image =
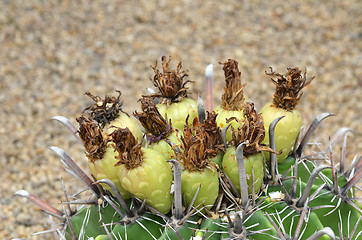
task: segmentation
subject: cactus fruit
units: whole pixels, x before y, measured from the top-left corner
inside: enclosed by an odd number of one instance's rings
[[[238,119],[243,120],[243,115],[242,113],[245,106],[245,99],[243,91],[246,83],[241,84],[241,74],[238,68],[238,62],[234,60],[230,59],[226,62],[222,63],[225,77],[225,82],[224,93],[222,96],[222,101],[221,105],[216,107],[214,110],[218,115],[216,120],[220,128],[225,128],[229,124],[237,129],[240,125],[240,123],[234,120],[227,123],[226,120],[234,117]],[[229,130],[225,137],[226,141],[231,141],[231,134]]]
[[[263,143],[269,145],[268,128],[271,122],[278,117],[285,116],[278,124],[275,129],[275,137],[276,151],[283,151],[277,156],[278,162],[283,162],[289,154],[300,131],[302,124],[302,118],[300,113],[295,108],[299,101],[302,95],[301,89],[310,84],[313,78],[307,80],[306,75],[306,70],[303,74],[298,68],[288,68],[287,74],[283,75],[276,73],[271,69],[271,73],[265,73],[272,77],[272,81],[276,86],[276,90],[272,101],[265,104],[259,112],[263,115],[266,132],[266,136]],[[265,155],[268,161],[268,154]]]
[[[299,133],[301,117],[290,108],[278,110],[279,104],[274,103],[272,111],[269,104],[259,113],[255,110],[254,105],[243,100],[243,86],[240,82],[240,75],[235,59],[223,63],[227,82],[223,100],[229,99],[228,105],[240,101],[233,115],[224,114],[220,107],[213,111],[205,111],[200,98],[188,107],[175,105],[184,103],[187,95],[180,63],[176,70],[170,70],[168,61],[162,57],[163,74],[155,69],[154,84],[161,92],[142,97],[141,101],[142,111],[134,114],[146,130],[146,138],[142,137],[131,122],[137,121],[120,111],[120,98],[107,97],[103,100],[90,94],[96,104],[87,108],[78,120],[80,126],[78,130],[64,117],[53,117],[64,124],[83,144],[88,159],[91,176],[83,170],[61,148],[50,147],[61,159],[71,173],[84,183],[90,191],[85,197],[70,201],[64,187],[65,199],[64,208],[60,210],[22,189],[15,194],[25,197],[61,222],[53,225],[60,239],[92,239],[101,240],[132,239],[203,239],[362,239],[362,205],[357,201],[356,192],[360,190],[356,185],[362,175],[362,157],[357,155],[350,166],[346,167],[347,129],[343,127],[333,138],[344,138],[340,160],[337,164],[332,150],[337,141],[331,141],[326,150],[303,156],[304,149],[320,122],[333,114],[327,113],[319,114],[305,133]],[[275,100],[283,101],[294,108],[300,98],[299,91],[311,82],[296,68],[290,68],[285,76],[273,73],[268,74],[281,82],[281,94],[273,96]],[[293,132],[292,136],[284,139],[280,129]],[[182,114],[169,112],[173,105],[181,110]],[[296,83],[291,92],[286,91],[291,81]],[[238,83],[236,90],[229,84],[232,79]],[[133,121],[123,120],[115,123],[120,116]],[[220,128],[221,121],[223,126],[231,123],[229,128]],[[290,119],[289,113],[298,117]],[[174,131],[173,124],[178,125]],[[154,104],[159,100],[161,105]],[[283,110],[282,114],[275,113]]]
[[[263,155],[261,151],[270,150],[270,149],[260,144],[264,138],[265,133],[263,120],[261,115],[256,112],[253,104],[247,103],[243,111],[243,117],[244,121],[243,123],[238,119],[233,118],[241,125],[238,129],[234,129],[231,125],[232,135],[231,147],[228,147],[223,158],[223,170],[227,175],[238,191],[240,191],[239,174],[236,157],[236,147],[243,143],[245,143],[243,152],[245,168],[249,187],[254,185],[254,190],[258,192],[260,189],[263,182],[264,174],[264,170]],[[251,192],[251,188],[249,188],[249,192]],[[251,176],[253,173],[253,179]]]
[[[186,117],[188,116],[192,119],[197,116],[197,103],[194,99],[188,98],[188,93],[187,89],[186,84],[193,81],[188,80],[186,81],[183,79],[188,76],[185,71],[181,70],[182,66],[181,61],[178,65],[176,70],[170,70],[170,58],[167,62],[167,59],[164,55],[161,60],[162,60],[162,68],[163,72],[159,71],[155,66],[153,69],[155,74],[153,79],[153,83],[155,87],[160,91],[149,96],[156,98],[160,101],[157,105],[159,111],[163,117],[170,120],[174,128],[182,130],[184,126]]]
[[[172,128],[172,124],[165,119],[160,113],[157,108],[152,98],[145,96],[140,99],[142,110],[142,112],[135,112],[134,114],[141,123],[146,130],[146,135],[148,142],[148,147],[156,150],[164,154],[167,159],[175,158],[175,153],[172,148],[171,144],[175,145],[179,144],[179,134],[177,130]]]

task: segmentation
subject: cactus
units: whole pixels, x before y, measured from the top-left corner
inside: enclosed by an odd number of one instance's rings
[[[320,122],[334,114],[326,113],[319,114],[304,134],[302,130],[298,137],[293,135],[284,146],[288,146],[287,154],[281,152],[277,141],[281,130],[277,127],[289,113],[269,115],[265,124],[263,114],[258,114],[251,103],[245,102],[237,63],[234,59],[224,63],[224,67],[227,84],[235,80],[239,87],[234,96],[227,96],[229,89],[225,87],[224,100],[238,101],[238,112],[233,115],[222,113],[220,109],[214,112],[205,112],[201,98],[193,102],[190,108],[176,105],[188,99],[183,78],[187,76],[181,70],[181,62],[175,70],[170,70],[169,61],[162,57],[163,74],[154,67],[154,83],[160,92],[141,98],[142,112],[133,113],[144,127],[146,138],[140,137],[138,126],[133,124],[135,120],[119,110],[119,98],[109,97],[103,100],[88,93],[95,101],[97,105],[85,108],[92,111],[89,115],[78,118],[79,130],[64,117],[53,117],[68,128],[84,145],[90,164],[91,175],[77,165],[68,154],[58,147],[51,147],[72,174],[85,184],[89,192],[86,197],[70,201],[64,187],[65,200],[63,210],[57,209],[25,190],[20,190],[16,194],[25,197],[50,215],[59,219],[60,223],[53,226],[60,239],[93,239],[97,240],[134,239],[296,239],[360,239],[362,235],[362,205],[357,201],[356,192],[360,189],[355,186],[362,176],[362,157],[357,155],[350,166],[346,167],[346,150],[348,129],[343,128],[334,135],[334,139],[344,138],[341,157],[338,165],[332,150],[337,141],[331,141],[325,150],[305,156],[304,149]],[[107,168],[99,169],[92,166],[107,158]],[[299,92],[303,86],[309,84],[304,75],[303,83],[297,87],[296,99],[300,100]],[[280,81],[290,78],[288,73],[298,68],[291,68],[285,77],[272,72]],[[290,128],[300,129],[299,122],[289,121]],[[121,114],[126,120],[111,124]],[[134,125],[127,127],[128,120]],[[111,167],[112,174],[106,175]],[[178,127],[173,128],[174,121]]]

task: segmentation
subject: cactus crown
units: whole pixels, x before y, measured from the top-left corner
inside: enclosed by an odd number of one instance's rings
[[[142,157],[141,144],[138,144],[136,139],[128,128],[118,128],[111,133],[109,141],[113,143],[112,145],[119,155],[115,158],[119,160],[116,164],[116,166],[124,164],[127,169],[132,169],[137,167],[142,164]]]
[[[84,113],[89,111],[89,118],[99,123],[102,128],[107,124],[118,117],[120,112],[123,112],[121,106],[122,108],[122,103],[120,99],[121,93],[120,91],[117,91],[119,95],[117,97],[106,95],[104,99],[101,99],[99,96],[95,96],[88,92],[84,93],[91,98],[92,98],[95,103],[93,106],[89,106],[84,109],[83,112]]]
[[[150,143],[158,141],[162,139],[166,139],[170,135],[171,135],[173,131],[172,129],[171,122],[169,124],[167,121],[159,112],[152,98],[147,96],[145,96],[139,100],[141,103],[142,112],[135,112],[134,114],[148,133],[147,136],[150,142]]]
[[[157,64],[153,67],[151,66],[154,71],[155,75],[154,74],[153,82],[154,86],[158,88],[159,92],[151,95],[153,97],[157,97],[161,98],[164,103],[170,104],[173,102],[178,102],[187,97],[188,94],[186,84],[193,81],[188,80],[186,81],[183,79],[188,76],[187,72],[182,70],[182,64],[180,61],[176,69],[170,69],[170,58],[167,62],[167,58],[163,55],[161,59],[162,61],[162,72],[157,69]]]
[[[227,62],[222,63],[218,63],[223,65],[223,67],[225,78],[225,82],[224,93],[222,96],[222,102],[221,107],[228,110],[242,110],[244,106],[244,101],[245,99],[243,94],[243,90],[246,84],[247,83],[241,84],[241,74],[238,68],[238,62],[229,58]]]
[[[24,190],[20,190],[15,194],[25,197],[47,213],[59,219],[61,223],[52,222],[52,228],[48,232],[58,233],[62,239],[82,239],[86,237],[98,240],[114,239],[261,239],[336,239],[338,233],[341,239],[358,239],[362,234],[362,208],[355,196],[362,173],[362,156],[356,155],[350,167],[346,167],[347,133],[351,130],[343,127],[332,138],[325,150],[304,156],[303,151],[320,122],[334,114],[324,113],[317,116],[311,125],[301,137],[293,140],[295,147],[288,157],[279,163],[276,157],[276,138],[278,131],[274,131],[278,123],[284,116],[276,118],[269,126],[269,137],[271,149],[261,145],[265,135],[262,116],[256,112],[252,103],[246,103],[243,112],[243,122],[236,118],[229,119],[238,121],[241,127],[237,129],[232,128],[232,143],[236,148],[225,151],[220,169],[212,157],[219,157],[220,149],[221,132],[215,121],[218,114],[207,112],[207,118],[201,103],[198,109],[199,117],[194,118],[189,126],[187,119],[177,156],[179,161],[172,159],[167,160],[173,164],[173,179],[171,175],[171,167],[165,162],[161,163],[169,170],[168,178],[163,174],[153,174],[157,177],[144,182],[139,179],[128,189],[140,189],[128,195],[123,193],[129,181],[122,181],[121,186],[109,175],[111,179],[103,179],[102,175],[105,171],[91,177],[62,149],[55,147],[50,147],[61,159],[69,172],[86,185],[95,197],[84,195],[79,199],[69,198],[63,185],[64,197],[62,212],[46,202]],[[115,116],[120,107],[119,98],[108,97],[104,100],[88,94],[96,102],[95,106],[88,107],[85,111],[90,110],[89,116],[84,115],[76,119],[80,126],[78,131],[66,117],[58,116],[54,118],[64,124],[83,143],[91,162],[104,157],[106,146],[112,145],[118,153],[116,160],[112,159],[105,166],[123,165],[129,170],[142,165],[144,150],[128,128],[113,127],[112,133],[102,135],[101,124],[107,124],[107,116]],[[280,92],[276,98],[292,106],[291,97],[295,97],[296,103],[300,98],[299,91],[311,82],[297,68],[293,68],[284,76],[273,72],[267,75],[277,78],[274,82],[281,85],[276,87]],[[193,197],[188,206],[185,205],[181,164],[189,171],[203,171],[205,167],[213,170],[212,175],[218,177],[218,186],[197,180],[192,186]],[[151,205],[149,199],[142,197],[152,184],[162,185],[165,182],[167,197],[173,191],[174,206],[170,214],[160,212],[157,207],[165,203]],[[158,115],[152,97],[141,99],[143,112],[135,115],[142,119],[154,116],[153,123],[144,123],[148,128],[156,127],[155,133],[162,136],[168,131],[169,123]],[[194,205],[200,195],[205,196],[215,189],[219,191],[214,203],[205,204],[205,200]],[[232,72],[227,75],[240,79],[236,61],[229,60],[223,67]],[[335,161],[332,149],[344,135],[344,139],[339,164]],[[270,165],[257,156],[253,159],[244,157],[265,150],[270,152]],[[242,85],[240,87],[230,99],[242,99]],[[94,206],[80,208],[75,213],[71,206],[81,204]],[[157,200],[165,197],[160,191],[151,191]],[[168,63],[163,57],[163,66],[168,70]],[[318,161],[311,161],[323,159],[325,163],[320,165]],[[290,81],[297,84],[288,88]],[[227,162],[234,162],[238,165],[227,165]],[[169,76],[160,74],[167,80]],[[237,170],[227,173],[227,169]],[[179,68],[174,74],[180,73]],[[261,188],[256,185],[260,182]]]
[[[240,121],[241,120],[234,117],[227,120],[227,122],[234,120],[240,123],[240,127],[238,129],[234,129],[231,125],[232,137],[232,143],[235,147],[244,142],[248,143],[244,146],[244,154],[246,157],[252,155],[261,151],[272,151],[271,149],[260,144],[264,140],[265,134],[264,124],[262,116],[256,112],[255,108],[253,103],[248,102],[245,106],[244,111],[243,109],[244,122]]]
[[[221,148],[219,144],[221,137],[221,132],[219,128],[216,123],[216,114],[208,112],[207,117],[203,123],[199,122],[198,118],[194,118],[192,126],[186,124],[181,139],[181,146],[182,151],[178,155],[185,167],[189,171],[201,171],[211,163],[209,159],[216,156],[218,152],[217,150]]]
[[[306,75],[306,69],[303,74],[299,68],[288,68],[286,74],[284,75],[274,72],[272,68],[270,68],[271,72],[266,74],[271,77],[272,82],[276,85],[276,90],[273,97],[273,102],[276,107],[284,109],[290,111],[294,110],[300,99],[302,95],[302,89],[310,84],[314,78],[314,77],[307,80]]]

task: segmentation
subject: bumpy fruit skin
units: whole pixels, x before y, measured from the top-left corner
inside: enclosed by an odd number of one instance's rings
[[[222,106],[217,106],[214,110],[216,114],[218,114],[216,118],[217,125],[222,129],[226,127],[227,125],[231,124],[231,125],[234,129],[238,129],[240,126],[240,124],[235,120],[230,121],[232,122],[227,123],[226,120],[232,117],[235,117],[243,121],[243,110],[227,110],[221,107]],[[226,133],[226,138],[225,136],[226,142],[232,141],[231,140],[232,136],[231,131],[230,127]]]
[[[120,112],[118,117],[104,127],[103,133],[110,134],[117,128],[128,128],[132,133],[139,143],[140,142],[142,141],[143,135],[142,129],[140,125],[136,119],[132,117],[127,115],[126,113]]]
[[[285,160],[289,154],[293,146],[300,131],[302,124],[302,120],[301,115],[298,110],[288,111],[281,108],[277,108],[272,102],[268,102],[260,111],[262,115],[264,121],[265,131],[265,137],[262,143],[269,146],[269,126],[273,120],[279,117],[286,116],[280,120],[276,126],[275,131],[275,141],[276,151],[278,152],[282,149],[282,153],[276,156],[279,163]],[[269,162],[269,153],[264,153],[267,162]]]
[[[170,211],[172,204],[172,198],[170,193],[172,181],[172,172],[170,164],[166,162],[166,160],[162,154],[155,150],[147,148],[142,148],[143,160],[141,165],[132,169],[126,169],[125,165],[120,165],[119,173],[119,178],[122,185],[125,189],[135,196],[143,200],[147,198],[147,203],[161,212],[165,214]]]
[[[263,154],[260,152],[246,157],[244,156],[245,169],[247,176],[247,181],[249,187],[253,185],[252,178],[252,168],[254,172],[254,184],[255,192],[259,191],[263,182],[264,174]],[[224,171],[230,179],[239,192],[240,190],[239,175],[238,171],[238,167],[236,157],[236,150],[234,146],[230,146],[225,152],[223,159],[223,163],[222,163]],[[251,187],[248,192],[251,193]]]
[[[119,161],[115,158],[118,154],[111,145],[113,143],[108,143],[107,146],[105,153],[102,159],[97,160],[93,161],[89,160],[88,163],[89,169],[91,173],[95,178],[97,180],[106,179],[110,179],[117,187],[119,191],[124,199],[129,199],[130,195],[128,191],[126,191],[120,182],[118,175],[119,170],[119,166],[115,166],[115,164]],[[107,184],[101,184],[105,189],[109,191],[113,194],[113,192]]]
[[[181,178],[182,193],[185,195],[187,205],[189,205],[195,194],[201,183],[200,190],[193,205],[195,207],[201,204],[205,205],[206,207],[210,209],[214,203],[218,195],[219,187],[219,183],[217,170],[211,167],[209,167],[213,169],[205,168],[201,171],[194,171],[190,172],[187,170],[182,171]]]
[[[171,146],[165,141],[164,140],[160,140],[149,145],[149,148],[152,149],[156,150],[163,154],[166,159],[166,160],[175,159],[175,153]],[[169,136],[168,135],[167,140],[175,144],[176,146],[180,144],[179,132],[174,132]]]
[[[173,127],[174,128],[181,130],[183,130],[186,122],[185,121],[186,118],[189,114],[189,121],[192,121],[196,116],[197,118],[197,102],[194,100],[190,98],[185,98],[181,100],[182,101],[172,103],[168,107],[166,103],[161,103],[157,104],[157,107],[161,115],[166,118],[166,114],[167,115],[167,119],[170,119]]]

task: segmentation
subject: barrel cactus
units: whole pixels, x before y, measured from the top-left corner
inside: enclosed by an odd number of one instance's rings
[[[162,72],[154,68],[154,84],[160,92],[141,97],[142,112],[135,112],[133,117],[120,110],[120,96],[102,99],[87,93],[96,103],[86,109],[78,119],[79,128],[72,125],[68,119],[58,116],[53,118],[68,127],[84,146],[90,170],[82,170],[66,152],[57,147],[50,147],[60,158],[70,172],[85,184],[89,192],[86,198],[65,201],[63,209],[59,210],[25,190],[20,190],[16,194],[25,197],[61,222],[54,225],[59,239],[93,239],[97,240],[134,239],[307,239],[362,239],[362,206],[357,200],[356,193],[359,189],[356,185],[362,175],[362,157],[357,155],[350,166],[346,166],[347,129],[343,128],[334,135],[336,139],[344,138],[341,156],[337,165],[332,149],[337,141],[331,142],[326,150],[306,155],[304,149],[320,122],[334,114],[326,113],[319,114],[306,131],[300,131],[300,114],[292,112],[301,95],[300,90],[311,82],[298,68],[289,68],[285,75],[270,73],[280,91],[273,99],[288,102],[293,97],[292,106],[281,111],[267,108],[280,107],[269,103],[258,114],[253,104],[245,101],[237,61],[229,59],[224,65],[226,84],[223,99],[225,103],[214,111],[205,111],[201,100],[193,100],[187,97],[184,79],[187,75],[181,72],[181,62],[175,71],[170,68],[170,61],[162,57]],[[282,147],[280,142],[282,129],[294,132],[289,138],[285,138]],[[239,107],[230,109],[234,114],[225,114],[222,107],[233,103]],[[298,122],[289,117],[294,114],[298,115]],[[233,83],[237,85],[238,89],[228,89]],[[287,93],[286,88],[295,90]],[[287,121],[288,129],[284,126]]]

